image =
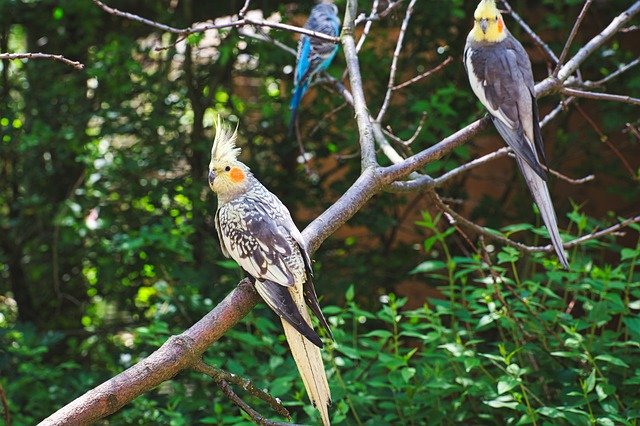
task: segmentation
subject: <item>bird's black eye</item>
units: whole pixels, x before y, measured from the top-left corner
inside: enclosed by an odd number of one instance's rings
[[[498,16],[496,16],[495,18],[496,22],[498,20]]]
[[[227,172],[231,170],[231,167],[230,166],[226,166],[225,168],[225,172],[226,170]]]

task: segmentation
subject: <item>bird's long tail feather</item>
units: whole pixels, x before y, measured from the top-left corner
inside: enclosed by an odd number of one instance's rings
[[[561,263],[565,269],[569,269],[569,264],[566,255],[562,246],[562,241],[559,233],[556,216],[547,185],[545,181],[531,168],[527,162],[517,157],[516,158],[519,166],[532,195],[540,211],[543,221],[547,228],[554,248]]]
[[[290,104],[291,115],[289,123],[288,132],[288,138],[293,139],[295,135],[295,127],[299,106],[302,99],[308,88],[308,84],[302,83],[295,88]]]
[[[328,408],[331,403],[330,391],[321,355],[320,349],[301,334],[285,320],[282,320],[284,331],[294,359],[302,379],[308,395],[312,403],[320,412],[322,420],[324,426],[329,426],[330,424]],[[290,291],[295,302],[307,323],[311,326],[311,321],[307,309],[302,291],[295,287],[291,287]]]

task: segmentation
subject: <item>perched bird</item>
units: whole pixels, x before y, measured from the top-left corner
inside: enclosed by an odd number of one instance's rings
[[[539,121],[539,113],[535,95],[534,82],[530,60],[522,45],[510,34],[496,5],[495,0],[481,0],[474,13],[474,25],[467,38],[464,54],[464,63],[473,91],[487,109],[496,128],[507,144],[514,152],[518,164],[535,201],[538,206],[556,252],[560,261],[564,268],[569,268],[558,229],[556,217],[546,182],[546,174],[538,156],[546,163]]]
[[[256,290],[268,305],[280,316],[288,343],[312,404],[320,411],[324,426],[329,424],[330,392],[320,351],[324,345],[312,327],[307,304],[331,337],[328,324],[320,309],[312,279],[311,263],[304,239],[294,223],[288,210],[281,201],[255,178],[248,167],[237,159],[241,149],[236,146],[237,131],[233,132],[217,117],[215,122],[216,134],[214,140],[208,178],[209,186],[217,194],[218,206],[215,218],[215,225],[223,254],[234,259],[253,280]]]
[[[293,136],[296,117],[300,102],[308,89],[310,81],[314,76],[328,68],[338,50],[338,45],[334,43],[304,34],[299,39],[294,76],[294,87],[293,96],[290,102],[291,116],[289,127],[289,137]],[[324,0],[313,8],[304,27],[309,30],[337,37],[340,31],[340,23],[337,6],[326,0]]]

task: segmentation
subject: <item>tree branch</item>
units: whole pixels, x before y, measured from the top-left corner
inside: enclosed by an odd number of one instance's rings
[[[361,166],[363,170],[377,165],[375,154],[374,144],[370,119],[366,104],[359,64],[358,56],[354,38],[355,16],[357,12],[357,4],[356,0],[348,0],[346,8],[341,38],[349,75],[354,107],[356,115],[356,119],[360,135],[359,139],[362,159]]]
[[[84,64],[77,61],[70,60],[62,55],[55,54],[37,53],[0,53],[0,60],[7,60],[30,59],[42,59],[58,61],[73,67],[78,70],[84,69]]]
[[[571,31],[552,74],[556,78],[567,55],[571,45],[576,35],[578,30],[586,15],[586,13],[593,1],[594,0],[586,0],[584,5]]]
[[[192,365],[192,369],[211,377],[221,389],[226,396],[240,408],[248,414],[255,423],[267,426],[276,426],[287,425],[290,423],[273,422],[265,418],[246,403],[234,392],[229,383],[232,383],[240,387],[252,395],[268,403],[272,409],[284,417],[291,418],[288,410],[281,404],[280,400],[255,387],[251,381],[238,376],[216,368],[207,364],[201,359]]]
[[[405,35],[413,10],[416,0],[411,0],[407,8],[398,37],[395,49],[393,54],[386,94],[383,103],[375,120],[377,122],[381,122],[389,105],[393,91],[393,88],[395,84],[395,78],[399,56],[402,50]]]
[[[182,36],[192,34],[205,32],[209,30],[239,27],[250,25],[261,27],[268,27],[303,34],[330,42],[337,43],[340,41],[337,37],[330,36],[326,34],[313,31],[304,28],[281,23],[258,19],[249,18],[245,16],[237,20],[220,24],[212,24],[200,25],[196,27],[178,28],[164,24],[127,12],[110,7],[98,0],[92,0],[96,5],[109,14],[131,20],[137,22],[168,32],[174,33]],[[243,8],[241,11],[246,15],[247,11]]]
[[[563,87],[561,91],[565,94],[571,96],[581,98],[585,98],[598,100],[618,102],[630,104],[640,106],[640,98],[634,98],[630,96],[624,95],[619,95],[603,93],[585,91],[566,87]]]

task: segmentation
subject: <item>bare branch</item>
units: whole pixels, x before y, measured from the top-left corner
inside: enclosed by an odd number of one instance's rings
[[[544,127],[552,120],[560,114],[561,112],[566,110],[569,105],[575,101],[575,98],[571,97],[561,100],[559,104],[549,113],[540,121],[540,127]]]
[[[361,49],[368,35],[373,23],[373,19],[368,19],[365,24],[362,34],[357,43],[356,48],[356,52],[360,52]],[[372,6],[371,16],[374,16],[376,13],[378,8],[379,0],[374,0]],[[358,25],[355,22],[354,25]]]
[[[586,15],[586,13],[593,1],[594,0],[586,0],[584,5],[571,31],[552,74],[555,77],[557,77],[561,67],[568,53],[570,47],[576,35],[578,30]]]
[[[585,81],[581,86],[588,88],[598,87],[617,77],[628,70],[639,64],[640,64],[640,57],[632,61],[618,68],[618,69],[602,79],[594,82],[589,81]]]
[[[506,245],[508,245],[527,253],[542,252],[552,252],[556,249],[550,244],[545,246],[529,246],[512,240],[496,233],[496,231],[490,230],[474,223],[465,218],[446,205],[439,197],[434,190],[428,190],[429,194],[436,205],[462,225],[488,238]],[[588,241],[601,238],[605,236],[610,235],[634,223],[640,223],[640,215],[627,219],[617,224],[600,231],[594,232],[572,240],[563,244],[564,249],[568,249]]]
[[[406,10],[404,19],[401,26],[393,56],[392,61],[387,89],[383,103],[375,120],[377,122],[381,122],[387,110],[392,95],[395,82],[395,77],[397,70],[397,63],[403,46],[404,38],[413,10],[416,0],[411,0]]]
[[[128,12],[124,12],[106,5],[98,0],[91,0],[98,6],[107,13],[141,23],[164,31],[182,35],[200,33],[210,30],[238,27],[249,25],[261,27],[267,27],[294,32],[306,35],[335,43],[340,41],[338,37],[330,36],[326,34],[309,30],[305,28],[259,19],[255,19],[244,17],[237,20],[220,24],[212,24],[200,25],[196,27],[178,28],[166,25]]]
[[[7,60],[30,59],[42,59],[53,60],[61,62],[65,64],[73,67],[78,70],[84,69],[84,64],[77,61],[70,60],[62,55],[41,53],[0,53],[0,60]]]
[[[636,180],[638,179],[635,172],[633,168],[625,157],[616,146],[612,144],[608,137],[603,131],[595,122],[579,105],[575,105],[576,109],[583,117],[592,128],[598,135],[601,142],[605,143],[614,153],[619,159],[626,169],[632,178],[632,179]]]
[[[240,10],[238,13],[238,15],[240,18],[244,18],[250,5],[251,0],[246,0],[244,5]]]
[[[282,50],[287,52],[294,56],[297,54],[296,50],[281,42],[267,35],[267,34],[260,30],[259,29],[257,33],[253,33],[245,31],[239,30],[239,35],[246,37],[252,38],[257,40],[269,43],[274,45]]]
[[[603,93],[592,92],[569,88],[564,86],[561,91],[565,94],[571,96],[575,97],[593,99],[597,100],[618,102],[636,105],[640,106],[640,98],[634,98],[630,96],[623,95],[619,95]]]
[[[595,180],[595,176],[593,174],[585,176],[586,177],[575,179],[571,178],[555,170],[549,168],[548,171],[555,176],[564,181],[571,184],[577,185],[586,183]]]
[[[359,139],[361,150],[363,170],[377,165],[375,154],[374,144],[370,119],[366,104],[359,64],[354,37],[354,21],[357,10],[357,5],[356,0],[348,0],[343,24],[342,39],[343,49],[349,73],[350,83],[353,97],[353,101],[360,138]]]
[[[594,37],[585,45],[568,61],[562,67],[556,76],[560,81],[564,81],[577,70],[580,65],[597,49],[608,40],[636,15],[640,12],[640,1],[635,1],[630,7],[614,19],[607,27]]]
[[[559,59],[547,44],[539,37],[519,15],[515,12],[507,0],[501,0],[507,11],[512,17],[520,26],[534,41],[547,55],[555,64],[559,63]]]
[[[393,87],[390,89],[394,91],[400,89],[415,83],[423,79],[428,77],[437,72],[438,72],[451,63],[452,63],[453,59],[450,55],[449,57],[436,67],[417,76],[412,78],[409,80]]]
[[[291,418],[288,410],[281,404],[280,400],[255,387],[251,381],[241,377],[216,368],[207,364],[201,359],[193,364],[192,369],[211,377],[221,389],[223,393],[251,417],[253,421],[258,424],[275,426],[286,424],[279,422],[272,422],[265,418],[254,410],[237,395],[228,383],[232,383],[241,388],[253,396],[258,398],[268,403],[274,411],[287,418]]]

